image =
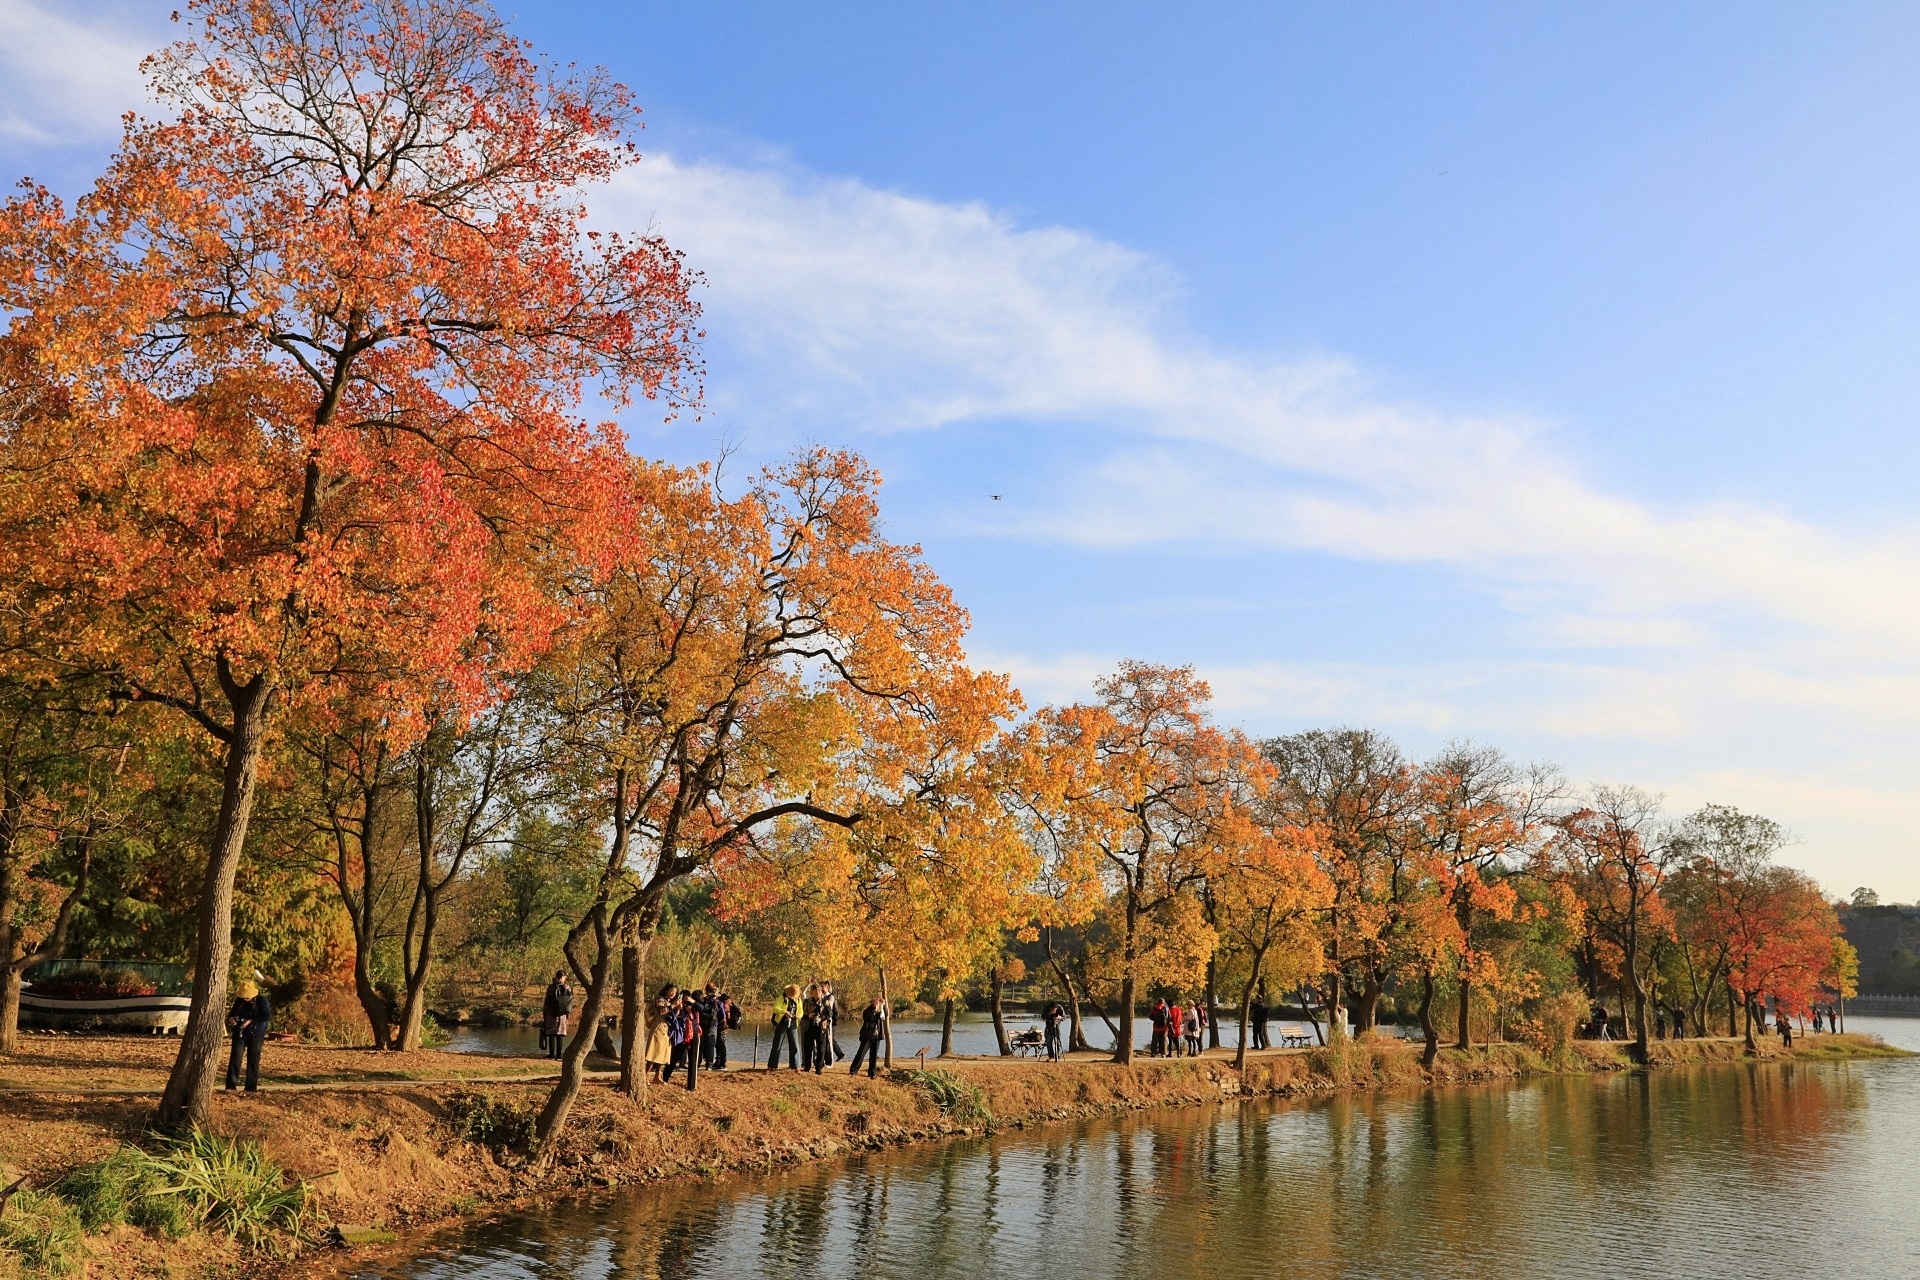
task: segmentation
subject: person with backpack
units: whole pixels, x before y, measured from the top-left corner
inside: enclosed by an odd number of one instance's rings
[[[1203,1010],[1197,1003],[1188,1006],[1185,1011],[1184,1032],[1187,1054],[1196,1058],[1202,1051],[1202,1037],[1205,1015]]]
[[[768,1071],[778,1070],[782,1045],[786,1046],[789,1069],[799,1069],[799,1052],[796,1038],[802,1016],[800,988],[797,984],[788,984],[779,998],[775,1000],[772,1023],[772,1049],[768,1064]]]
[[[544,995],[543,1002],[541,1043],[545,1056],[550,1059],[562,1058],[568,1032],[568,1025],[574,993],[565,979],[564,970],[557,969]]]
[[[850,1075],[857,1075],[863,1059],[867,1062],[869,1079],[874,1078],[883,1052],[888,1014],[884,1002],[877,995],[863,1012],[859,1034],[859,1042],[850,1067]]]

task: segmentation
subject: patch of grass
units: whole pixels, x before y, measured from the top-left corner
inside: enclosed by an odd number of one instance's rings
[[[522,1149],[531,1141],[537,1117],[531,1106],[485,1093],[460,1093],[449,1102],[450,1121],[455,1134],[463,1140],[486,1146]]]
[[[132,1207],[144,1197],[154,1180],[145,1154],[131,1146],[121,1146],[108,1159],[80,1166],[70,1171],[52,1187],[52,1191],[70,1206],[84,1229],[89,1233],[105,1230],[128,1220]]]
[[[79,1218],[68,1204],[50,1192],[24,1188],[14,1193],[0,1210],[0,1264],[12,1254],[18,1274],[35,1279],[69,1275],[78,1268],[81,1259],[84,1231]]]
[[[892,1078],[895,1082],[923,1090],[941,1113],[964,1123],[990,1121],[992,1117],[983,1090],[946,1071],[915,1068],[904,1068],[893,1071]]]
[[[145,1156],[156,1178],[148,1198],[178,1197],[188,1214],[209,1229],[224,1232],[250,1249],[278,1253],[285,1244],[305,1239],[309,1198],[304,1182],[289,1182],[281,1168],[266,1157],[257,1143],[229,1140],[198,1131]]]

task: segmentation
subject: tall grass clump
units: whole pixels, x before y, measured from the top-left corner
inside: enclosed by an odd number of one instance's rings
[[[48,1192],[25,1188],[15,1191],[0,1208],[0,1278],[17,1276],[25,1280],[67,1276],[77,1269],[82,1255],[84,1230],[76,1213],[62,1199]]]
[[[281,1168],[266,1157],[257,1143],[229,1140],[199,1130],[144,1156],[155,1178],[147,1199],[177,1198],[189,1217],[210,1230],[222,1231],[252,1249],[278,1253],[284,1245],[304,1240],[308,1212],[308,1195],[305,1183],[289,1181]]]
[[[963,1123],[991,1121],[991,1116],[983,1090],[960,1079],[950,1072],[917,1068],[905,1068],[893,1072],[895,1082],[922,1089],[942,1113]]]

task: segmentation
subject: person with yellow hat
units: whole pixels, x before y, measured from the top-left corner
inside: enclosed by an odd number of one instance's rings
[[[227,1026],[233,1037],[225,1083],[226,1090],[231,1091],[238,1087],[243,1049],[245,1054],[245,1089],[247,1093],[258,1092],[260,1059],[270,1022],[271,1008],[268,998],[254,981],[242,980],[236,987],[237,998],[227,1019]]]

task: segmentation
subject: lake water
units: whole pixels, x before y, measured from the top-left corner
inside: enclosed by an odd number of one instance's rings
[[[1577,1280],[1673,1276],[1909,1280],[1920,1275],[1920,1201],[1913,1160],[1920,1147],[1920,1060],[1693,1068],[1636,1075],[1180,1110],[814,1164],[782,1175],[610,1194],[453,1231],[431,1241],[413,1260],[357,1274],[383,1280],[625,1280],[685,1276],[852,1277],[897,1280],[1042,1276],[1055,1280],[1193,1276],[1221,1280],[1295,1274],[1356,1280]],[[1920,1049],[1920,1020],[1860,1019],[1851,1027]]]

